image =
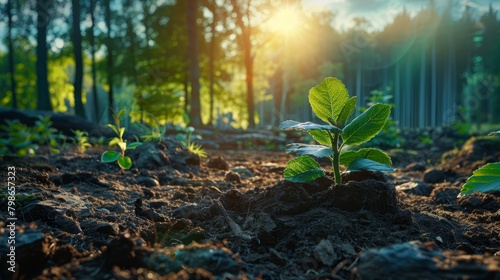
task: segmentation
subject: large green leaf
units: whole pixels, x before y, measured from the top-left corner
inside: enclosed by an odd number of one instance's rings
[[[315,160],[308,156],[299,156],[287,162],[287,166],[284,172],[284,177],[288,180],[294,182],[307,182],[312,181],[316,179],[325,175],[324,170],[321,169],[319,164]]]
[[[347,170],[350,171],[371,170],[373,171],[392,172],[396,171],[395,170],[395,169],[386,164],[383,164],[369,159],[363,158],[359,158],[354,160],[349,164]]]
[[[476,192],[481,192],[485,193],[490,192],[500,191],[500,163],[490,163],[484,166],[473,172],[473,174],[466,182],[463,186],[458,196],[464,196]]]
[[[329,157],[333,156],[333,152],[331,148],[326,146],[320,145],[311,145],[295,143],[291,143],[293,144],[290,144],[285,147],[285,151],[288,153],[293,153],[298,156],[307,155],[315,156],[316,157],[320,158],[325,157]]]
[[[108,163],[117,161],[120,156],[121,156],[120,153],[119,153],[115,151],[106,151],[102,154],[101,159],[101,161],[104,162]]]
[[[319,143],[330,147],[332,146],[332,140],[328,131],[322,130],[311,130],[307,132]]]
[[[389,117],[390,113],[391,105],[385,104],[375,104],[356,118],[343,129],[342,138],[345,144],[352,145],[358,145],[364,143],[372,138],[381,131]]]
[[[356,106],[357,98],[356,96],[352,97],[344,104],[344,105],[340,113],[337,121],[337,125],[341,126],[339,127],[344,127],[345,124],[354,111]]]
[[[123,169],[129,169],[132,165],[132,161],[130,157],[126,156],[122,157],[119,157],[117,161],[118,165]]]
[[[340,164],[348,167],[351,162],[359,158],[364,158],[372,160],[379,163],[391,165],[392,163],[391,158],[387,154],[380,150],[375,148],[363,148],[357,151],[349,151],[341,153],[340,158]]]
[[[316,116],[324,121],[333,125],[338,123],[338,117],[349,98],[348,92],[344,84],[339,79],[328,77],[315,87],[311,88],[309,92],[309,101],[313,111],[316,115]],[[335,122],[331,124],[330,119],[334,120]]]
[[[288,120],[283,122],[280,125],[280,129],[283,130],[301,130],[305,131],[318,130],[326,130],[330,131],[334,133],[339,133],[343,130],[335,126],[326,124],[327,125],[323,125],[310,122],[305,122],[301,123],[296,121]]]

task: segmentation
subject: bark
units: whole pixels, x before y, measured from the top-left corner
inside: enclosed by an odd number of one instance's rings
[[[216,19],[217,15],[215,9],[215,2],[212,8],[212,12],[213,16],[212,21],[210,25],[212,36],[210,44],[209,55],[209,112],[209,124],[213,126],[214,116],[214,95],[215,73],[215,57],[216,39],[215,41],[216,33]]]
[[[96,123],[98,123],[99,117],[98,92],[97,94],[97,78],[96,80],[97,72],[96,68],[95,49],[95,37],[94,33],[95,21],[95,6],[96,0],[90,0],[90,14],[91,18],[90,35],[91,58],[91,66],[92,84],[92,88],[94,103],[94,119]]]
[[[17,96],[16,89],[17,87],[15,79],[15,72],[14,53],[14,49],[12,39],[12,31],[13,27],[12,16],[12,0],[8,0],[6,9],[8,21],[7,39],[8,51],[8,69],[10,78],[10,82],[12,98],[12,108],[16,109],[18,107],[17,102]]]
[[[82,39],[80,25],[80,17],[81,9],[80,5],[79,0],[72,0],[72,27],[73,31],[72,36],[73,49],[75,60],[74,92],[75,112],[76,115],[85,118],[85,111],[83,106],[82,97],[83,71],[82,44]]]
[[[45,110],[52,111],[52,106],[50,101],[50,97],[48,79],[48,58],[47,35],[47,27],[50,20],[49,9],[53,0],[36,0],[37,22],[37,45],[36,50],[37,60],[36,64],[38,100],[37,105],[37,110]]]
[[[109,89],[108,96],[108,121],[111,122],[113,121],[114,95],[113,89],[114,79],[114,67],[113,56],[114,50],[112,41],[111,28],[111,0],[106,0],[105,15],[105,20],[107,28],[107,43],[106,45],[108,54],[107,65],[108,74],[107,76]]]
[[[200,75],[198,47],[198,37],[197,22],[198,0],[187,0],[187,21],[188,43],[189,69],[189,76],[191,88],[190,110],[189,113],[191,126],[202,126],[201,117],[200,90],[200,81],[199,83]]]
[[[420,88],[418,106],[419,110],[418,119],[418,126],[421,128],[425,126],[425,116],[426,108],[425,104],[426,88],[426,56],[425,47],[423,47],[422,50],[421,54],[420,73]]]
[[[247,7],[245,13],[243,13],[241,5],[235,0],[231,0],[231,3],[236,14],[236,22],[237,26],[241,29],[241,37],[243,44],[244,57],[244,61],[246,72],[246,84],[247,92],[246,96],[248,116],[248,123],[250,128],[255,128],[254,113],[253,84],[253,66],[252,45],[251,38],[252,28],[250,24],[250,13],[249,8],[251,5],[251,0],[243,1],[247,3]],[[247,26],[243,20],[244,15],[246,18]]]

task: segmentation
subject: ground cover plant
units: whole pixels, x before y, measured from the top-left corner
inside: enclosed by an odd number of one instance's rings
[[[283,130],[298,130],[307,131],[320,145],[315,145],[295,143],[286,146],[286,152],[295,154],[299,156],[288,162],[284,174],[286,179],[295,182],[306,182],[314,180],[325,175],[325,171],[320,166],[312,157],[322,158],[326,157],[331,160],[336,184],[341,184],[340,164],[346,166],[348,171],[367,170],[394,171],[389,165],[392,164],[390,157],[380,149],[372,148],[363,148],[356,151],[343,151],[348,145],[360,145],[370,140],[383,129],[390,115],[391,105],[378,103],[371,106],[361,114],[351,121],[348,121],[356,107],[357,97],[349,97],[346,87],[338,78],[327,78],[309,91],[309,101],[313,111],[317,117],[327,124],[318,124],[310,122],[299,122],[291,120],[284,121],[279,128]]]

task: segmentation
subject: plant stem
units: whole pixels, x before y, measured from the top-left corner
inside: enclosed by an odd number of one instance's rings
[[[333,159],[332,163],[333,167],[335,180],[336,184],[340,184],[342,180],[341,181],[340,168],[340,153],[338,145],[340,133],[335,133],[333,138],[332,141]]]

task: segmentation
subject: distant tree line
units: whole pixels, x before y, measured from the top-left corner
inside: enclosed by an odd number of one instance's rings
[[[113,112],[122,107],[130,107],[135,120],[149,123],[154,115],[160,122],[180,121],[186,113],[194,126],[214,125],[229,113],[236,123],[245,127],[276,125],[286,117],[301,120],[314,118],[306,102],[308,89],[329,75],[343,79],[351,93],[356,95],[361,106],[365,106],[371,91],[380,90],[392,98],[394,119],[403,127],[439,126],[457,120],[481,123],[500,123],[500,115],[494,113],[500,97],[500,22],[493,7],[481,17],[474,17],[472,9],[466,9],[460,18],[451,17],[451,7],[439,12],[432,1],[414,17],[403,9],[390,24],[377,31],[370,31],[375,23],[369,19],[357,18],[353,27],[345,31],[337,30],[330,25],[335,15],[328,11],[306,14],[300,8],[300,1],[270,0],[194,0],[178,1],[128,0],[41,0],[31,1],[7,0],[0,6],[5,26],[4,51],[0,51],[0,81],[0,106],[14,108],[65,111],[96,121],[109,122]],[[270,19],[284,4],[297,6],[301,15],[300,25],[288,38],[276,31],[268,31]]]

